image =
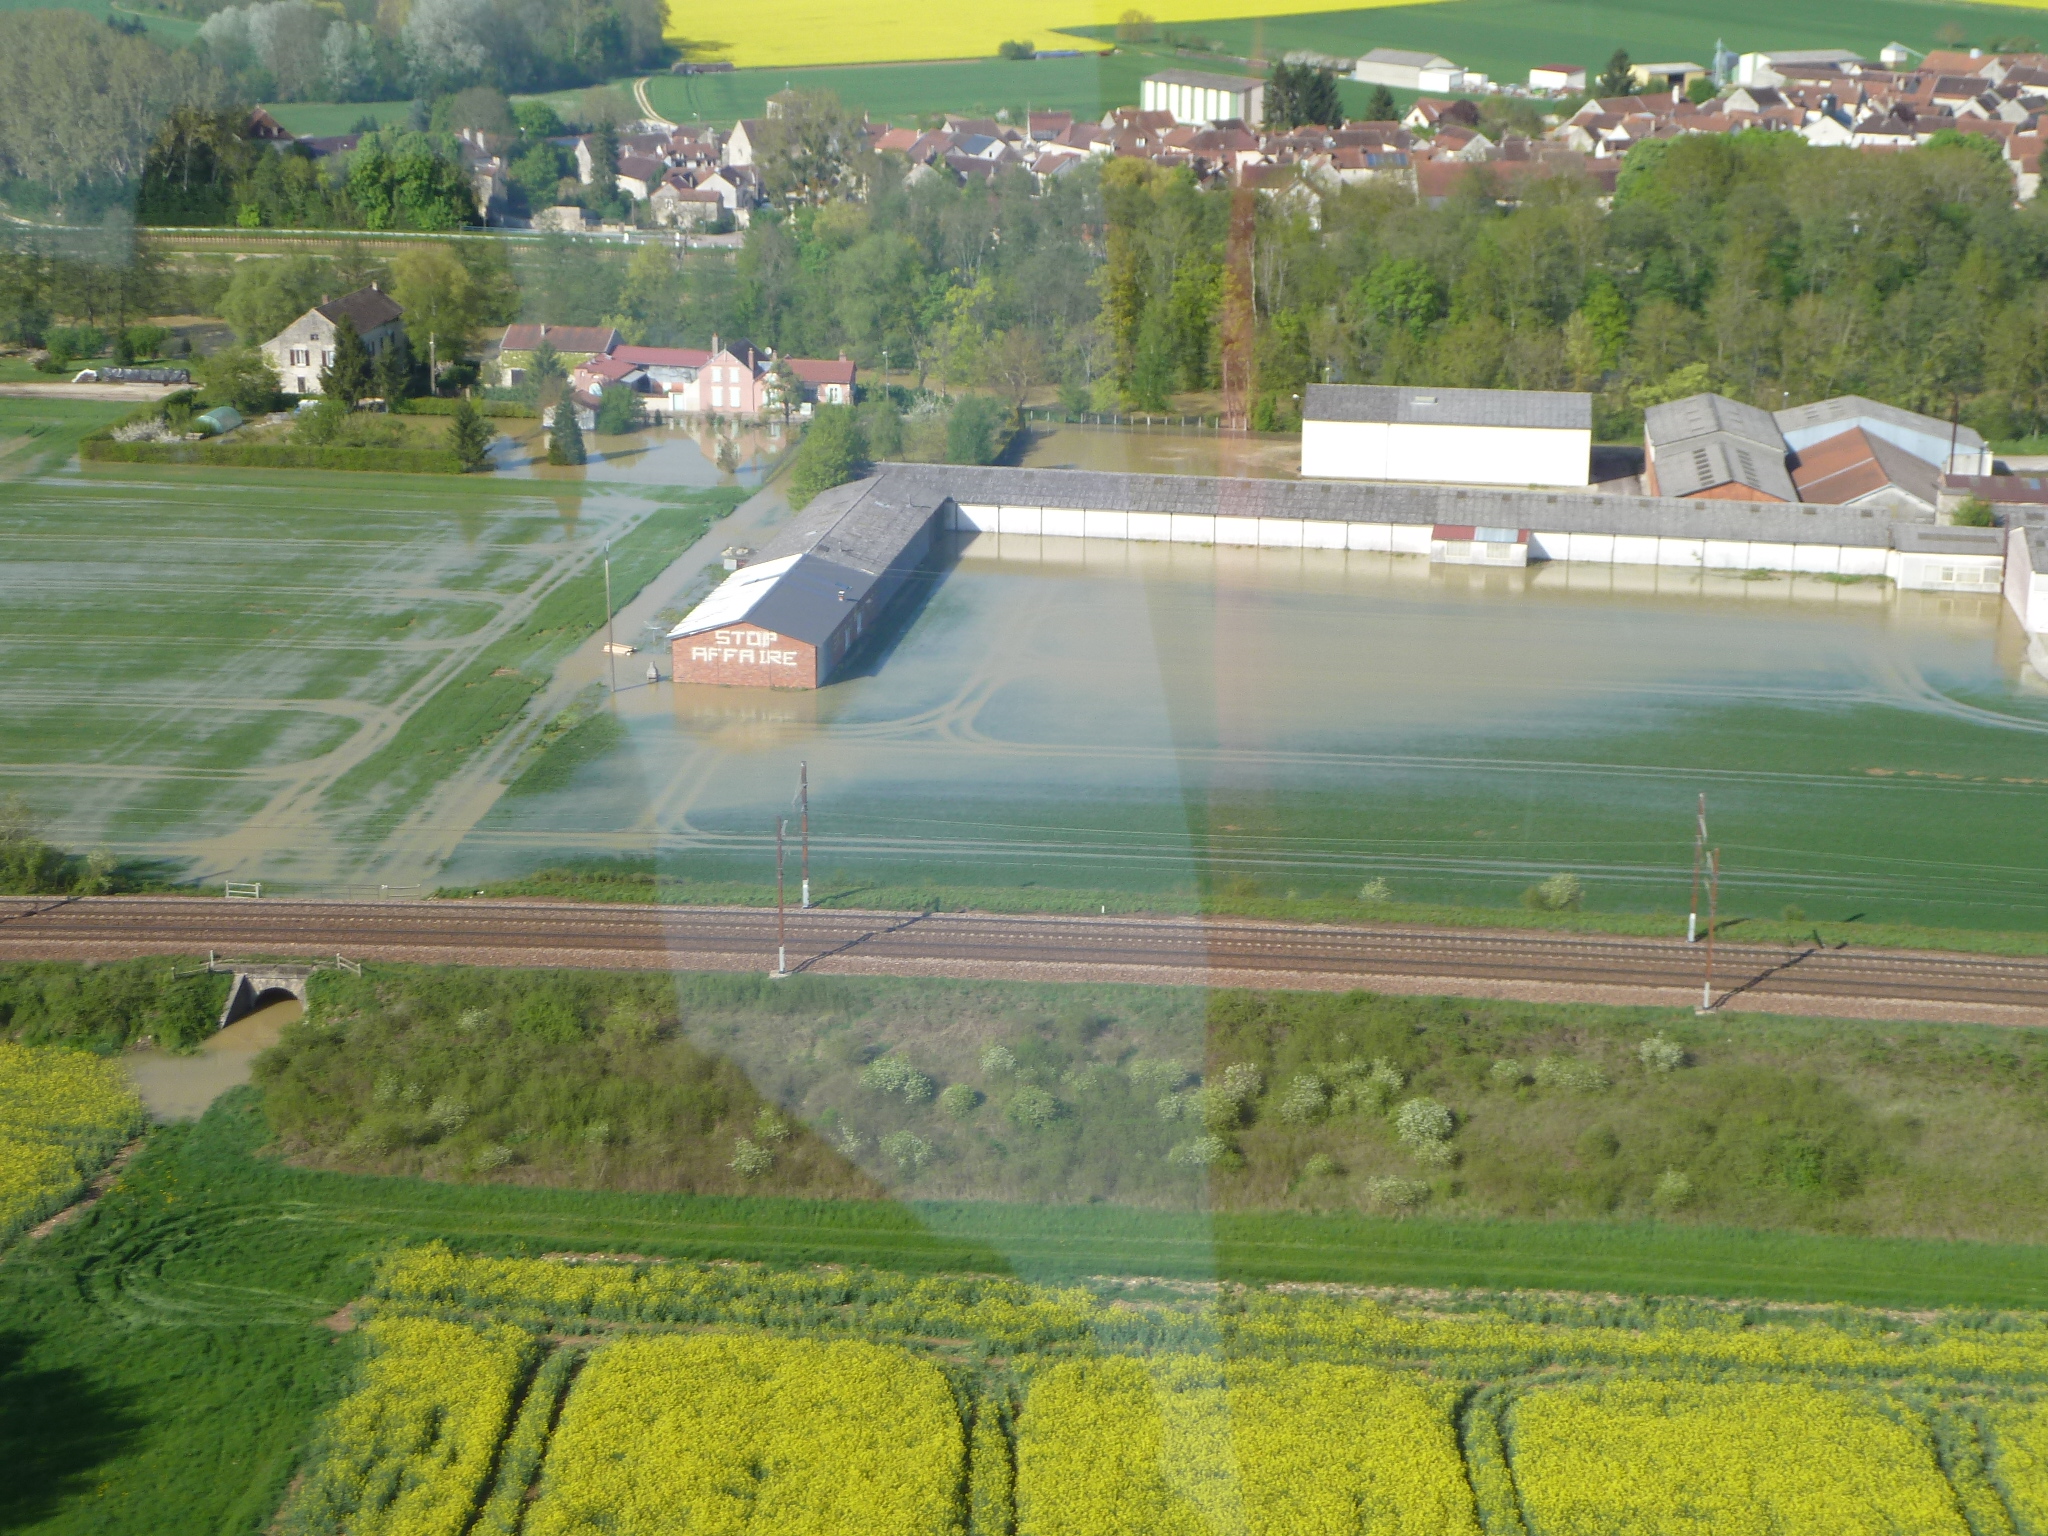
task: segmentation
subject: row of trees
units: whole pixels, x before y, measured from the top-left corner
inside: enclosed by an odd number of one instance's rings
[[[250,99],[367,101],[407,96],[427,97],[482,82],[508,91],[541,91],[593,83],[657,65],[666,57],[661,0],[401,0],[372,7],[317,5],[308,0],[263,0],[213,11],[199,29],[199,44]]]
[[[1253,415],[1262,424],[1283,425],[1305,383],[1320,380],[1599,390],[1606,433],[1632,433],[1645,405],[1710,387],[1772,406],[1855,391],[1945,416],[1958,402],[1966,420],[1996,438],[2025,435],[2048,423],[2048,208],[2013,206],[2011,176],[1985,141],[1949,136],[1919,151],[1880,157],[1812,148],[1793,135],[1756,133],[1651,142],[1630,154],[1610,210],[1590,185],[1567,176],[1524,184],[1509,204],[1481,167],[1439,208],[1392,184],[1251,196],[1240,248],[1231,246],[1232,193],[1198,188],[1186,174],[1127,159],[1068,176],[1040,194],[1021,176],[967,188],[932,179],[907,187],[884,164],[857,169],[865,201],[841,196],[757,222],[735,267],[686,267],[652,247],[612,263],[541,253],[518,270],[528,314],[615,326],[639,340],[702,345],[716,329],[802,355],[849,354],[944,383],[1014,392],[1054,383],[1073,406],[1163,409],[1173,395],[1219,386],[1227,305],[1239,291],[1249,319]]]

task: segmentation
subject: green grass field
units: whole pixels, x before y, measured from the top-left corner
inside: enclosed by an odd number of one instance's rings
[[[132,412],[132,403],[102,404],[87,400],[0,397],[0,482],[51,472],[75,455],[82,437]]]
[[[1684,0],[1454,0],[1444,4],[1175,25],[1171,30],[1184,38],[1213,40],[1231,54],[1274,58],[1299,48],[1352,58],[1378,46],[1438,52],[1501,83],[1521,84],[1534,64],[1573,62],[1597,69],[1619,47],[1638,60],[1691,60],[1710,65],[1717,38],[1739,53],[1777,48],[1856,48],[1872,58],[1885,43],[1895,40],[1922,51],[1945,45],[1944,31],[1959,28],[1963,45],[1986,45],[2025,35],[2048,43],[2048,19],[2031,7],[1924,3],[1901,0],[1829,0],[1790,7],[1761,0],[1736,0],[1707,9]],[[1114,29],[1090,28],[1081,31],[1104,34]]]
[[[1184,1278],[1296,1279],[1434,1286],[1527,1286],[1629,1294],[1685,1287],[1707,1295],[1920,1306],[2037,1307],[2048,1303],[2040,1251],[1651,1228],[1141,1215],[1094,1206],[1052,1210],[706,1199],[450,1185],[297,1171],[255,1154],[266,1136],[253,1091],[223,1099],[201,1123],[159,1130],[106,1198],[79,1220],[0,1263],[0,1454],[16,1472],[0,1482],[0,1529],[102,1536],[178,1531],[259,1532],[270,1522],[319,1412],[338,1393],[354,1352],[322,1321],[365,1290],[375,1256],[395,1245],[441,1239],[461,1251],[531,1255],[564,1251],[860,1264],[917,1272],[1014,1270],[1039,1279],[1125,1273]]]

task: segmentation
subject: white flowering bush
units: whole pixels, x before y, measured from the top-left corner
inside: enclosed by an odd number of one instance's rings
[[[1690,1203],[1695,1193],[1694,1183],[1685,1172],[1675,1169],[1666,1169],[1659,1177],[1655,1184],[1652,1197],[1653,1203],[1658,1209],[1667,1210],[1678,1209]]]
[[[459,1099],[449,1096],[436,1097],[427,1112],[427,1119],[444,1135],[451,1135],[460,1130],[467,1120],[469,1113],[467,1106]]]
[[[1409,1144],[1409,1151],[1416,1162],[1426,1167],[1437,1169],[1447,1169],[1456,1165],[1458,1158],[1458,1153],[1449,1140],[1430,1141],[1426,1140]]]
[[[772,1146],[786,1139],[790,1135],[791,1126],[771,1107],[764,1105],[756,1115],[753,1127],[753,1135],[759,1142]]]
[[[1328,1089],[1320,1078],[1311,1074],[1302,1074],[1295,1077],[1288,1091],[1278,1106],[1278,1114],[1283,1121],[1293,1124],[1306,1124],[1318,1120],[1327,1112],[1329,1096]]]
[[[938,1095],[938,1106],[945,1113],[954,1119],[964,1119],[973,1114],[983,1101],[983,1096],[977,1089],[965,1084],[952,1084]]]
[[[1489,1069],[1489,1078],[1495,1083],[1502,1086],[1517,1086],[1528,1076],[1523,1065],[1518,1059],[1503,1058],[1494,1060]]]
[[[905,1058],[892,1054],[878,1058],[867,1065],[859,1076],[863,1086],[877,1092],[898,1094],[913,1104],[931,1100],[937,1090],[933,1079],[914,1068]]]
[[[930,1143],[908,1131],[898,1131],[884,1138],[881,1143],[881,1151],[903,1171],[913,1173],[922,1169],[932,1156],[933,1149]]]
[[[1685,1066],[1687,1058],[1686,1049],[1660,1032],[1640,1042],[1637,1054],[1644,1067],[1651,1072],[1668,1073]]]
[[[736,1138],[734,1155],[729,1164],[735,1172],[746,1178],[758,1177],[770,1171],[774,1163],[774,1153],[747,1138]]]
[[[1257,1097],[1264,1085],[1263,1075],[1257,1067],[1249,1063],[1235,1063],[1225,1069],[1218,1085],[1223,1094],[1241,1105]]]
[[[1052,1094],[1042,1089],[1026,1086],[1011,1097],[1006,1109],[1007,1116],[1019,1129],[1038,1130],[1049,1124],[1059,1115],[1059,1104]]]
[[[1539,1086],[1590,1092],[1603,1090],[1609,1086],[1609,1079],[1594,1064],[1571,1057],[1553,1055],[1540,1060],[1533,1069],[1532,1077]]]
[[[1397,1137],[1411,1147],[1446,1142],[1455,1130],[1455,1117],[1447,1107],[1430,1097],[1418,1097],[1402,1103],[1395,1112],[1394,1121]]]
[[[1301,1172],[1304,1181],[1314,1181],[1337,1177],[1342,1171],[1334,1158],[1326,1153],[1317,1153],[1312,1155],[1304,1162]]]
[[[1418,1207],[1427,1201],[1432,1191],[1428,1183],[1391,1174],[1368,1179],[1365,1190],[1368,1201],[1375,1206],[1385,1209],[1406,1210]]]
[[[1187,1167],[1207,1167],[1225,1161],[1231,1152],[1228,1143],[1216,1135],[1205,1135],[1176,1144],[1168,1151],[1168,1160],[1172,1165]]]
[[[171,428],[160,418],[151,418],[128,423],[114,428],[111,434],[113,440],[122,443],[177,443],[183,441],[182,435]]]
[[[1126,1070],[1134,1086],[1142,1093],[1160,1094],[1171,1093],[1181,1088],[1188,1082],[1190,1075],[1179,1060],[1138,1057],[1131,1062]]]
[[[980,1056],[980,1070],[985,1077],[997,1077],[1006,1076],[1016,1071],[1017,1061],[1013,1052],[1003,1045],[990,1045]]]
[[[1361,886],[1358,894],[1360,901],[1368,903],[1383,903],[1392,902],[1395,898],[1395,894],[1389,882],[1383,877],[1376,877]]]

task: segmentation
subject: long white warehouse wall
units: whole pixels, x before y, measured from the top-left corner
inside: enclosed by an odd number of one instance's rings
[[[2004,596],[2026,631],[2035,634],[2048,634],[2048,571],[2034,571],[2026,529],[2014,526],[2007,531],[2007,554],[2005,563]]]
[[[1306,420],[1302,429],[1302,474],[1304,479],[1377,480],[1517,486],[1584,486],[1590,484],[1591,429],[1500,427]]]
[[[958,531],[1157,542],[1342,550],[1429,556],[1432,530],[1428,524],[1390,524],[955,503],[950,526]],[[1900,555],[1889,548],[1531,531],[1530,559],[1726,570],[1767,570],[1810,574],[1898,578]],[[2038,605],[2044,629],[2048,627],[2048,590]]]

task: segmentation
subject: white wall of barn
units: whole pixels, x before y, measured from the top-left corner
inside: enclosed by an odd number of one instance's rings
[[[1320,549],[1429,556],[1432,525],[1137,512],[983,504],[956,504],[949,525],[953,530],[1052,537],[1233,546]],[[1883,548],[1533,530],[1528,541],[1530,561],[1561,561],[1723,571],[1764,570],[1790,573],[1901,578],[1898,552]],[[2044,596],[2040,611],[2048,625],[2048,596]]]
[[[1463,484],[1584,486],[1590,484],[1591,429],[1467,426],[1372,422],[1340,422],[1309,419],[1302,427],[1302,474],[1305,479],[1381,480]]]

